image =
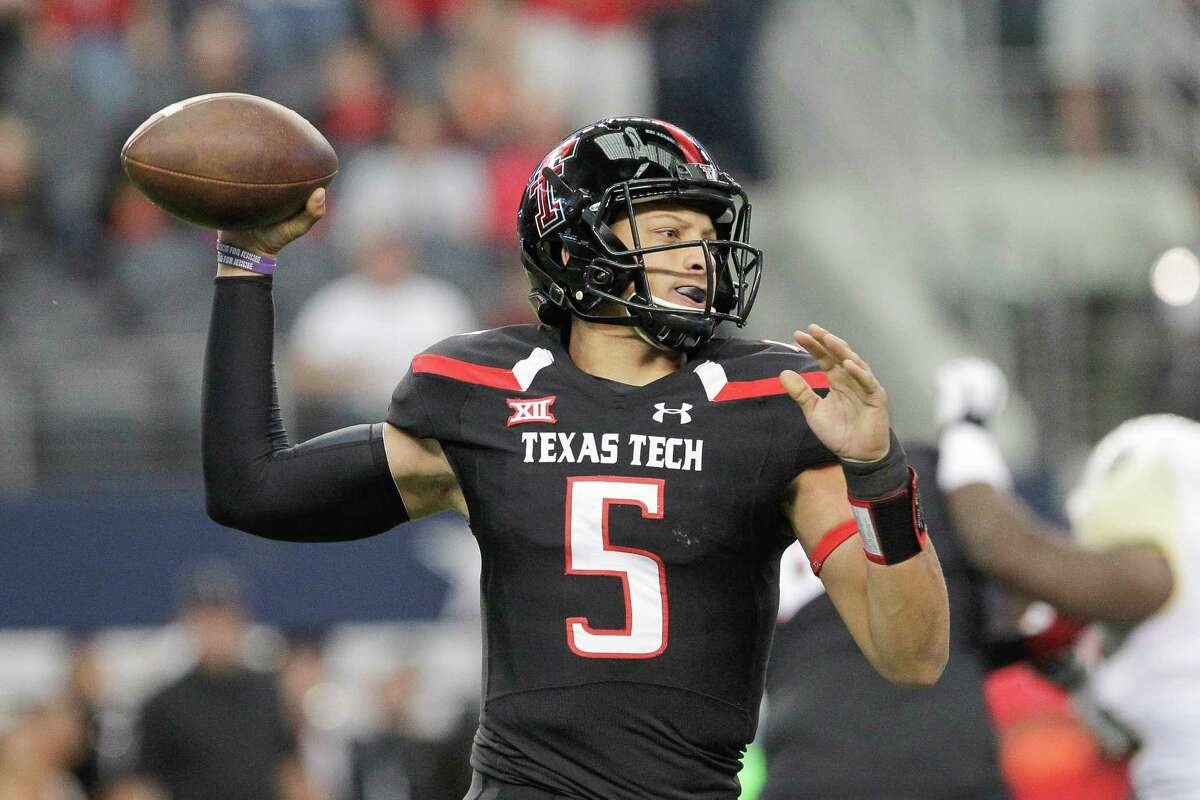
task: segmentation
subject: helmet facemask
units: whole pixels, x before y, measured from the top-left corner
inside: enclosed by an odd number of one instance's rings
[[[690,350],[707,340],[722,321],[744,326],[756,297],[763,263],[762,251],[749,246],[750,203],[744,191],[714,160],[694,137],[669,122],[639,117],[615,117],[579,129],[550,150],[528,181],[516,218],[523,262],[531,282],[530,299],[542,322],[563,328],[574,317],[597,323],[633,326],[650,343],[666,349]],[[652,295],[645,258],[691,246],[702,250],[705,270],[703,308],[698,295],[683,304]],[[666,241],[645,247],[636,214],[652,202],[679,206],[707,213],[715,230],[715,239],[680,241],[645,238],[649,242]],[[629,220],[630,234],[623,242],[611,228],[619,216]],[[699,262],[689,260],[689,270],[698,273]],[[697,295],[679,287],[683,296]]]
[[[567,213],[558,236],[542,239],[538,261],[566,256],[565,291],[526,252],[524,262],[535,278],[542,277],[543,288],[535,285],[532,298],[545,322],[549,304],[591,322],[632,326],[651,344],[664,349],[689,350],[708,340],[723,320],[743,327],[757,294],[763,260],[762,252],[748,244],[751,205],[743,190],[723,173],[707,175],[698,164],[688,164],[677,178],[634,178],[609,186],[598,200],[569,186],[548,167],[543,173]],[[644,262],[647,254],[699,247],[706,263],[704,308],[684,306],[653,295]],[[702,211],[711,217],[718,238],[643,246],[637,222],[637,209],[652,203],[684,206]],[[609,224],[622,217],[629,219],[632,247],[621,241]],[[625,313],[605,313],[615,308]]]

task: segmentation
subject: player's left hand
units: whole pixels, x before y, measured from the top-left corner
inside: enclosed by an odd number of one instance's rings
[[[793,370],[785,370],[779,376],[782,384],[801,409],[810,427],[826,447],[845,460],[867,462],[879,460],[888,454],[890,444],[889,421],[886,393],[864,360],[850,348],[847,342],[816,324],[810,324],[807,331],[797,331],[792,335],[795,341],[812,355],[828,377],[830,390],[823,399]]]

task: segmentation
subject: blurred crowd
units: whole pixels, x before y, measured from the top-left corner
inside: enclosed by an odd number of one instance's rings
[[[457,800],[463,796],[471,779],[467,758],[476,715],[473,703],[445,695],[435,715],[417,706],[436,697],[415,653],[391,651],[383,666],[362,680],[368,719],[355,719],[354,700],[344,675],[335,677],[322,636],[302,632],[286,638],[255,625],[234,572],[224,564],[203,564],[185,580],[177,620],[157,635],[173,637],[166,660],[113,648],[99,639],[80,642],[67,658],[69,666],[57,690],[44,691],[28,707],[11,709],[0,729],[0,800]],[[119,668],[120,659],[141,659],[142,678],[133,679]]]
[[[102,0],[6,0],[0,10],[0,330],[0,396],[26,394],[45,379],[35,372],[47,353],[72,353],[86,341],[201,332],[206,324],[213,233],[179,224],[148,203],[123,177],[116,157],[125,138],[147,115],[181,98],[209,92],[246,91],[273,98],[301,112],[326,134],[341,156],[342,170],[332,189],[330,218],[288,251],[276,295],[287,364],[296,367],[303,433],[367,408],[377,415],[386,395],[365,375],[384,373],[388,383],[402,373],[411,354],[452,331],[529,320],[514,244],[514,210],[524,182],[541,155],[568,130],[611,113],[668,117],[699,136],[735,176],[754,184],[778,172],[767,152],[787,151],[788,131],[765,129],[758,85],[772,74],[759,63],[762,34],[800,24],[819,31],[820,15],[796,17],[794,10],[819,4],[751,0]],[[1189,0],[1132,3],[1071,0],[995,0],[990,36],[1023,87],[1008,100],[1037,107],[1048,131],[1047,150],[1093,156],[1166,146],[1141,123],[1167,87],[1183,102],[1170,108],[1195,108],[1200,76],[1195,60],[1197,5]],[[114,367],[113,416],[139,391],[182,398],[163,414],[187,415],[190,372],[167,357],[131,376]],[[1196,120],[1173,118],[1152,130],[1170,132],[1176,150],[1195,146]],[[361,310],[363,325],[328,337],[349,309]],[[1121,30],[1146,30],[1154,37],[1112,35]],[[406,346],[380,353],[384,340]],[[41,473],[60,471],[41,457]]]
[[[486,325],[524,318],[512,249],[514,209],[526,178],[545,150],[567,130],[609,113],[653,113],[658,80],[651,34],[693,3],[682,0],[611,0],[594,4],[560,0],[435,0],[184,2],[157,0],[17,0],[4,12],[0,187],[3,205],[6,284],[26,290],[23,278],[55,293],[62,283],[76,284],[91,302],[61,311],[62,321],[30,313],[30,295],[4,307],[9,329],[63,331],[60,322],[88,332],[194,330],[204,324],[205,265],[212,234],[179,225],[148,204],[122,177],[116,156],[125,137],[149,114],[180,98],[212,92],[241,91],[268,96],[301,112],[325,133],[341,156],[342,172],[333,189],[331,220],[289,254],[291,296],[306,295],[344,272],[358,272],[379,284],[403,280],[395,271],[371,270],[385,250],[460,289]]]
[[[656,112],[659,87],[670,88],[680,56],[713,77],[706,87],[731,99],[745,95],[744,75],[722,76],[723,65],[748,58],[749,49],[697,50],[680,37],[691,25],[730,9],[755,17],[766,4],[675,0],[369,0],[248,0],[241,2],[176,2],[161,0],[14,0],[0,13],[0,295],[0,397],[35,392],[46,357],[89,359],[96,382],[112,386],[112,408],[92,409],[91,416],[111,415],[108,430],[136,425],[122,418],[130,396],[147,392],[166,399],[155,417],[189,415],[192,365],[174,354],[113,356],[132,338],[202,333],[207,321],[214,233],[179,223],[150,204],[123,178],[117,156],[123,141],[143,119],[172,101],[204,93],[238,91],[267,96],[301,112],[324,132],[340,155],[341,172],[332,189],[329,218],[287,252],[277,294],[281,345],[297,375],[301,433],[368,409],[377,416],[411,355],[450,333],[530,319],[514,245],[515,208],[525,181],[545,151],[567,131],[607,114]],[[700,132],[730,142],[751,134],[745,125],[705,106],[705,95],[684,103]],[[80,401],[65,398],[63,411],[46,410],[51,427],[70,426]],[[44,453],[34,457],[41,474],[61,472]],[[82,355],[83,344],[101,339],[111,346]],[[0,483],[29,484],[19,473]],[[350,331],[337,329],[351,319],[362,321]],[[93,439],[112,446],[98,429]]]

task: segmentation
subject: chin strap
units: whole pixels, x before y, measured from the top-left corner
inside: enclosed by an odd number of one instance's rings
[[[627,313],[638,318],[640,324],[636,325],[635,329],[640,337],[652,346],[665,351],[692,350],[710,339],[715,330],[716,320],[679,315],[673,315],[668,312],[655,313],[625,308]],[[667,309],[674,308],[687,309],[683,306],[653,297],[652,302]]]

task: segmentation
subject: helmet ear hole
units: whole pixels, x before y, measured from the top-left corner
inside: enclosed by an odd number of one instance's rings
[[[611,289],[616,279],[614,271],[608,267],[592,264],[587,267],[587,284],[607,291]]]

